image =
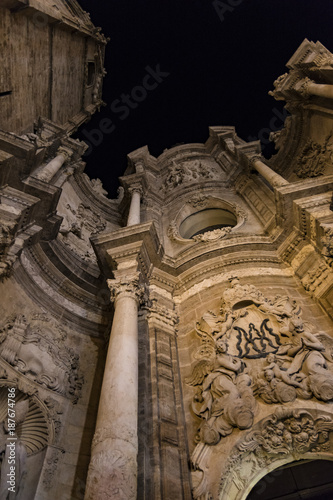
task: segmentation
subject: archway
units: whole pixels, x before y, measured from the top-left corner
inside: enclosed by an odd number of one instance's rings
[[[333,461],[329,460],[315,460],[301,460],[292,462],[276,469],[265,476],[252,488],[246,500],[299,500],[300,498],[306,500],[331,500],[333,497]]]

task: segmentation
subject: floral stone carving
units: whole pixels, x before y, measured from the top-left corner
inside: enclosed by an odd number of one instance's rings
[[[231,433],[234,428],[243,429],[251,428],[256,412],[256,401],[268,404],[285,404],[293,401],[297,398],[305,400],[315,398],[322,401],[333,401],[333,372],[332,361],[333,339],[324,332],[314,333],[312,325],[302,320],[300,308],[297,303],[286,296],[278,296],[271,300],[267,299],[254,285],[242,285],[237,278],[231,280],[231,285],[223,294],[221,315],[208,311],[197,324],[196,331],[201,340],[200,346],[194,354],[196,361],[191,375],[186,382],[190,385],[197,387],[192,406],[194,412],[202,421],[197,438],[200,442],[212,445],[217,444],[221,438]]]

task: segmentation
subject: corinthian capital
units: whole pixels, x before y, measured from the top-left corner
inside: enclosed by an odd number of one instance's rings
[[[133,298],[137,301],[140,306],[147,302],[148,298],[147,288],[144,283],[140,282],[140,273],[138,272],[127,277],[122,277],[114,279],[108,279],[107,283],[111,293],[111,301],[115,301],[121,296],[127,296]]]
[[[135,192],[138,192],[140,195],[141,197],[143,194],[143,188],[141,184],[142,183],[136,183],[134,184],[128,188],[128,190],[131,195]]]

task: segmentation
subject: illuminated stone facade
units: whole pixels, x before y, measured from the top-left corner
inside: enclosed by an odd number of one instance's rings
[[[3,32],[24,26],[50,43],[45,53],[31,59],[37,87],[32,108],[13,106],[19,86],[14,72],[1,91],[0,172],[1,270],[0,381],[2,444],[9,438],[7,396],[15,390],[16,460],[18,471],[15,479],[18,499],[153,499],[244,500],[262,476],[282,465],[300,459],[333,459],[333,341],[332,337],[333,301],[333,133],[332,120],[333,56],[320,44],[305,40],[288,63],[288,72],[274,83],[273,97],[285,100],[289,115],[282,130],[271,135],[279,152],[268,161],[260,155],[260,142],[247,143],[238,137],[233,127],[211,127],[206,144],[188,144],[171,148],[155,159],[145,146],[131,153],[118,199],[109,199],[100,181],[87,178],[82,158],[86,145],[69,136],[100,104],[105,40],[74,1],[43,2],[29,1],[7,1],[1,11]],[[73,30],[77,36],[71,38],[80,55],[81,78],[59,69],[59,56],[53,55],[53,79],[44,90],[37,78],[50,55],[51,39],[64,49]],[[2,445],[0,496],[5,494],[9,451]],[[74,99],[59,106],[62,83]],[[61,56],[62,69],[71,64],[70,52],[65,49]],[[13,44],[14,59],[23,47]]]

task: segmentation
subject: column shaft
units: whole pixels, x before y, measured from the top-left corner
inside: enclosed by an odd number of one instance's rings
[[[140,191],[138,190],[133,190],[132,192],[131,203],[129,213],[128,215],[127,226],[135,225],[136,224],[140,224]]]
[[[288,181],[287,181],[281,176],[275,172],[263,162],[257,159],[253,159],[251,163],[256,170],[274,187],[278,187],[289,184],[288,183]]]
[[[93,442],[85,499],[90,500],[118,499],[135,500],[137,489],[137,463],[138,441],[137,431],[138,391],[138,301],[134,294],[123,292],[116,297],[115,304],[115,310],[102,387],[95,434]]]
[[[310,94],[316,95],[322,97],[333,99],[333,85],[325,84],[323,84],[309,83],[307,89]]]
[[[55,158],[50,161],[35,177],[46,182],[49,182],[58,171],[64,163],[66,159],[65,155],[63,154],[58,154]]]

